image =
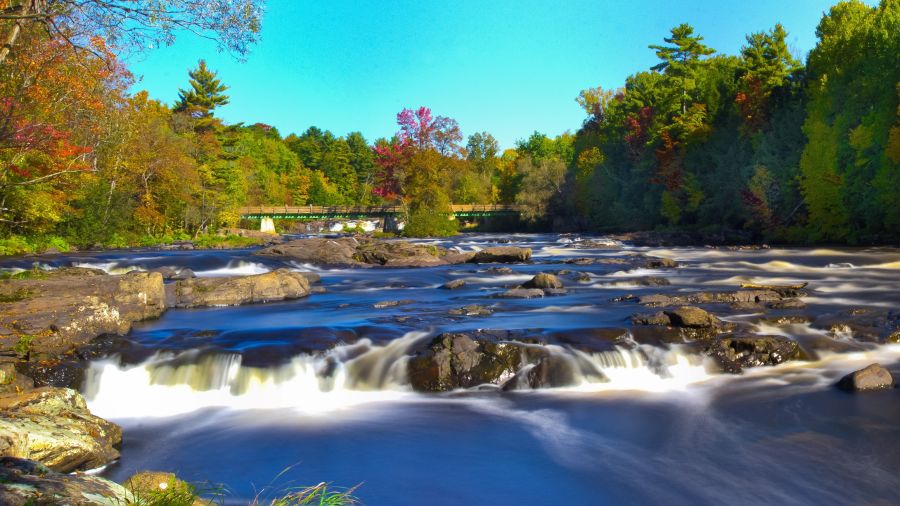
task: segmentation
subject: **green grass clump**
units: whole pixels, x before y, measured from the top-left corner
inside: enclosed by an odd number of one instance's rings
[[[30,352],[32,343],[35,338],[35,335],[26,334],[20,335],[17,343],[13,349],[17,355],[22,356],[27,356]]]
[[[283,495],[267,502],[261,501],[258,496],[251,504],[253,506],[301,506],[305,505],[324,506],[347,506],[359,504],[359,500],[353,494],[357,487],[340,490],[329,490],[329,484],[323,482],[311,487],[304,487],[286,491]]]

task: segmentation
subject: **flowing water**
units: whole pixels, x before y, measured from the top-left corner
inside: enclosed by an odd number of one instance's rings
[[[534,262],[501,274],[488,272],[488,265],[461,265],[422,269],[327,268],[253,256],[251,250],[200,252],[133,251],[42,258],[44,268],[72,265],[95,267],[114,273],[167,266],[192,269],[200,276],[255,274],[281,267],[317,272],[326,291],[301,300],[237,307],[168,311],[161,319],[136,324],[121,352],[91,363],[83,389],[92,412],[124,426],[122,459],[102,472],[117,481],[145,468],[171,471],[188,480],[226,485],[235,504],[273,495],[275,490],[327,481],[341,487],[362,484],[356,494],[367,504],[413,505],[514,504],[900,504],[900,390],[860,395],[840,393],[832,385],[842,375],[876,361],[900,374],[900,345],[865,342],[850,329],[829,332],[820,322],[849,309],[873,309],[895,317],[900,307],[900,250],[893,248],[851,249],[786,249],[640,248],[556,235],[470,235],[432,243],[472,251],[501,242],[534,248]],[[743,282],[779,284],[809,282],[805,309],[767,311],[767,316],[803,315],[807,320],[762,321],[763,312],[716,306],[714,312],[749,333],[789,335],[801,344],[806,360],[750,370],[741,375],[720,374],[709,360],[686,347],[634,341],[628,333],[628,316],[643,309],[632,303],[610,301],[623,295],[736,289]],[[567,364],[568,383],[560,388],[510,391],[488,388],[428,395],[413,393],[406,379],[407,358],[440,332],[479,329],[524,330],[548,342],[547,350]],[[566,269],[567,295],[526,300],[496,299],[493,295],[540,272]],[[616,263],[563,264],[573,258],[625,259],[636,253],[678,260],[679,269],[629,269]],[[475,303],[494,310],[490,316],[450,315],[448,311]],[[637,282],[644,276],[666,277],[672,285],[646,288]],[[466,287],[450,291],[439,287],[450,279],[466,279]],[[30,268],[29,260],[5,261],[4,268]],[[381,301],[405,301],[398,306],[374,308]]]

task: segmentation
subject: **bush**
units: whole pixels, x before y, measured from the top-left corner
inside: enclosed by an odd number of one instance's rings
[[[25,238],[20,236],[11,236],[6,239],[0,239],[0,255],[4,256],[13,255],[21,255],[34,253],[36,249],[35,245]]]
[[[449,219],[447,214],[436,212],[426,209],[420,209],[410,213],[408,221],[402,233],[408,237],[444,237],[456,235],[458,232],[458,220],[453,219]]]

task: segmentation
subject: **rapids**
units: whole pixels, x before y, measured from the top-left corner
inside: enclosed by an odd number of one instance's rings
[[[171,471],[188,480],[226,485],[235,504],[282,489],[325,481],[344,487],[362,484],[356,494],[367,504],[414,505],[507,504],[893,504],[900,498],[900,390],[855,396],[834,390],[833,383],[843,375],[877,361],[900,377],[900,345],[865,342],[851,328],[829,332],[816,318],[862,308],[900,310],[900,250],[893,248],[780,248],[753,250],[718,248],[637,248],[596,237],[474,234],[426,242],[471,251],[500,243],[534,248],[534,263],[510,266],[512,273],[489,273],[490,265],[460,265],[421,269],[329,268],[252,255],[253,250],[205,251],[120,251],[39,257],[39,267],[86,266],[114,273],[165,267],[190,268],[199,276],[251,275],[282,267],[319,273],[325,291],[302,300],[236,307],[169,311],[159,319],[138,324],[114,353],[90,363],[82,389],[93,412],[124,426],[122,459],[101,472],[118,481],[144,468]],[[631,302],[611,302],[620,295],[735,290],[741,283],[788,284],[808,282],[807,308],[759,311],[718,306],[710,311],[750,333],[790,336],[802,346],[806,359],[731,375],[719,374],[709,359],[684,346],[634,341],[627,318],[643,309]],[[556,388],[508,391],[490,387],[428,395],[413,392],[406,375],[409,356],[440,332],[479,329],[525,330],[547,341],[546,350],[564,363],[569,384]],[[491,296],[538,273],[563,269],[568,295],[536,299],[498,299]],[[614,262],[636,254],[678,260],[678,269],[629,269]],[[474,303],[493,310],[489,316],[452,315],[448,312]],[[1,269],[31,269],[35,259],[23,258],[0,261]],[[465,279],[466,286],[455,291],[439,288],[450,279]],[[667,278],[669,286],[644,286],[646,276]],[[593,264],[563,263],[576,257],[613,261]],[[603,329],[621,329],[622,336],[610,342]],[[381,301],[404,301],[397,306],[374,308]]]

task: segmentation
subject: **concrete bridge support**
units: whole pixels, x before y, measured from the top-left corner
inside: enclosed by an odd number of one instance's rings
[[[275,234],[276,232],[273,218],[269,217],[262,217],[261,220],[260,231],[266,233],[270,233]]]

